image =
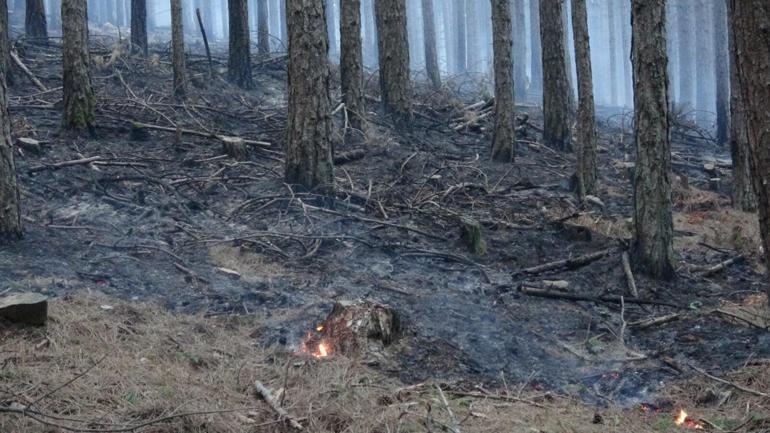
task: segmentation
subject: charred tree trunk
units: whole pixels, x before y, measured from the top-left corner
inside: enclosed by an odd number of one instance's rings
[[[543,85],[542,55],[541,34],[540,25],[539,4],[540,0],[529,0],[530,24],[530,44],[531,48],[530,75],[530,84],[529,89],[541,90]]]
[[[342,97],[347,109],[351,123],[354,128],[360,128],[364,113],[363,86],[363,68],[361,26],[361,0],[340,0],[340,18],[341,52],[340,65]]]
[[[265,55],[269,54],[270,50],[269,16],[268,15],[268,5],[267,0],[258,0],[257,5],[258,9],[257,13],[258,17],[258,53],[261,55]]]
[[[729,110],[730,104],[730,60],[726,6],[725,0],[717,0],[712,8],[714,28],[714,46],[716,66],[716,103],[717,125],[717,145],[724,146],[729,142],[730,120]]]
[[[491,0],[495,89],[495,120],[492,144],[492,160],[502,162],[512,162],[514,158],[514,144],[515,140],[514,119],[515,112],[514,98],[513,55],[511,9],[510,0]]]
[[[229,32],[228,80],[231,82],[244,89],[249,89],[253,88],[252,72],[250,54],[250,42],[248,16],[249,18],[247,0],[228,0]]]
[[[93,131],[95,124],[95,98],[91,84],[89,51],[88,45],[87,10],[87,0],[63,0],[61,11],[63,30],[63,117],[63,125],[66,129],[85,130]]]
[[[572,23],[573,29],[578,83],[578,106],[575,138],[577,142],[576,147],[577,161],[576,184],[578,196],[584,199],[585,195],[596,193],[596,139],[595,116],[590,42],[588,28],[586,0],[572,0]]]
[[[173,84],[173,92],[176,97],[186,97],[186,91],[185,62],[183,23],[183,13],[181,0],[171,0],[172,52]]]
[[[767,102],[770,98],[770,82],[767,75],[770,70],[770,7],[765,0],[729,0],[731,20],[735,39],[736,64],[741,94],[743,98],[747,124],[748,140],[751,152],[751,169],[758,200],[759,222],[766,258],[766,263],[770,265],[770,127],[770,112],[767,108]],[[770,286],[768,286],[768,303],[770,303]]]
[[[25,33],[28,38],[39,39],[44,39],[43,43],[47,41],[48,34],[44,3],[43,0],[27,0],[26,5]]]
[[[737,66],[737,53],[735,45],[735,37],[733,25],[728,25],[729,36],[730,98],[730,123],[729,141],[732,159],[732,206],[737,209],[748,212],[756,211],[757,207],[756,195],[753,186],[750,166],[751,162],[744,102],[740,82],[739,72]],[[726,4],[731,0],[724,0]]]
[[[441,88],[441,78],[438,64],[438,60],[436,40],[436,36],[435,17],[433,9],[433,0],[422,0],[422,7],[423,27],[424,37],[423,35],[426,68],[426,72],[429,80],[435,89]]]
[[[465,8],[465,0],[453,0],[454,21],[455,31],[455,58],[456,62],[455,69],[457,73],[461,74],[467,71],[466,31]]]
[[[617,56],[616,21],[617,12],[616,9],[616,0],[607,0],[607,18],[608,32],[609,54],[610,94],[611,106],[619,106],[618,95]]]
[[[377,25],[380,74],[380,84],[384,108],[393,118],[398,127],[406,127],[412,119],[411,102],[411,87],[409,71],[409,57],[405,0],[378,0],[374,2]]]
[[[634,87],[636,161],[634,180],[634,215],[635,235],[633,243],[633,256],[637,269],[656,278],[669,278],[674,276],[673,255],[673,224],[672,220],[670,128],[668,114],[668,82],[665,23],[665,0],[632,0],[632,54],[635,89]]]
[[[147,16],[146,0],[131,0],[131,43],[140,50],[145,57],[148,55]]]
[[[546,145],[565,152],[572,151],[570,128],[571,119],[572,91],[568,81],[565,54],[565,44],[563,0],[540,0],[540,8],[542,51],[542,66],[544,74],[543,93],[544,129],[543,138]]]
[[[329,89],[330,83],[330,75],[328,63],[328,43],[323,0],[286,0],[289,43],[288,78],[288,121],[287,125],[285,178],[288,183],[299,184],[307,188],[329,192],[333,191],[333,149],[330,141],[331,129],[331,113]]]
[[[13,81],[10,66],[10,46],[9,23],[7,0],[0,0],[0,68],[4,73],[6,82],[10,85]]]
[[[677,1],[677,20],[678,50],[678,59],[679,69],[678,73],[679,91],[679,100],[677,101],[683,108],[688,106],[694,108],[695,98],[695,72],[694,68],[695,60],[694,55],[693,28],[694,24],[692,2],[690,1]]]
[[[513,58],[514,78],[514,88],[515,99],[521,100],[525,100],[527,92],[526,55],[526,34],[525,21],[524,0],[514,0],[512,6],[514,39],[513,40],[514,54]]]
[[[20,206],[20,196],[17,182],[13,147],[11,137],[7,92],[5,77],[5,66],[0,63],[0,246],[3,239],[13,239],[20,238],[22,233]],[[0,0],[0,4],[7,15],[7,8],[4,0]],[[1,32],[6,33],[7,26]]]

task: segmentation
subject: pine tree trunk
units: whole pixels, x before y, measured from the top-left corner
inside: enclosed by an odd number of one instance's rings
[[[364,28],[363,41],[364,65],[375,65],[378,61],[377,35],[376,22],[373,0],[362,0],[362,24]]]
[[[746,116],[738,69],[736,64],[737,58],[733,25],[728,25],[729,34],[730,102],[730,122],[729,141],[732,159],[732,206],[737,209],[748,212],[757,211],[757,204],[756,195],[752,183],[751,169],[750,167],[751,161],[746,120]],[[730,0],[723,0],[728,4]]]
[[[759,222],[766,258],[766,263],[770,264],[770,127],[770,112],[767,108],[767,102],[770,98],[770,82],[767,75],[770,69],[770,5],[764,0],[729,0],[731,20],[735,42],[736,64],[740,86],[740,93],[743,99],[751,159],[751,171],[758,200]],[[768,286],[768,302],[770,305],[770,286]]]
[[[10,64],[10,46],[9,23],[9,18],[7,4],[7,0],[0,0],[0,70],[5,71],[5,79],[9,86],[13,84],[13,78],[11,74]]]
[[[329,91],[330,77],[328,62],[328,43],[323,0],[286,0],[289,43],[288,80],[289,97],[288,102],[289,113],[287,126],[285,179],[288,183],[301,185],[306,188],[319,190],[327,193],[333,191],[333,164],[331,136],[331,112]]]
[[[563,0],[540,0],[540,27],[542,46],[542,65],[544,74],[543,93],[544,128],[543,139],[547,146],[566,152],[572,151],[570,128],[572,100],[572,90],[568,82],[565,54],[565,44]]]
[[[267,0],[258,0],[257,5],[258,9],[257,13],[258,17],[258,53],[261,55],[269,54],[270,50],[270,37],[269,26],[268,7]]]
[[[423,35],[426,68],[427,76],[435,90],[441,88],[441,78],[438,63],[436,36],[435,17],[433,9],[433,0],[422,0],[422,12],[424,37]]]
[[[62,45],[63,49],[63,125],[66,129],[85,130],[93,131],[95,124],[95,98],[91,84],[90,68],[90,60],[88,47],[87,4],[86,0],[63,0],[61,11],[63,31]]]
[[[455,39],[454,43],[455,53],[455,72],[459,74],[464,74],[467,70],[466,34],[465,5],[465,0],[453,0],[454,21]]]
[[[540,0],[529,0],[530,24],[530,45],[531,49],[530,70],[530,81],[529,90],[542,91],[543,84],[542,53],[539,4]]]
[[[668,115],[667,64],[665,21],[665,0],[632,0],[632,54],[635,89],[634,88],[636,160],[634,183],[634,214],[635,236],[633,243],[633,255],[636,269],[657,278],[669,278],[674,276],[672,204],[671,199],[671,169],[670,128]]]
[[[340,25],[341,45],[340,68],[342,97],[346,107],[351,124],[355,128],[360,128],[365,113],[363,95],[363,68],[361,26],[361,0],[340,0]]]
[[[492,143],[492,160],[502,162],[512,162],[514,158],[514,144],[515,140],[514,121],[515,109],[514,100],[513,53],[511,5],[510,0],[491,0],[495,90],[495,119]]]
[[[49,13],[50,19],[50,29],[61,31],[61,0],[50,0],[50,9]]]
[[[338,51],[337,42],[337,33],[335,23],[334,0],[325,0],[325,12],[326,16],[327,30],[329,45],[329,51],[330,57],[335,57]]]
[[[407,127],[412,118],[411,103],[411,85],[409,71],[409,52],[408,48],[405,0],[378,0],[374,2],[377,25],[379,63],[380,67],[380,85],[382,96],[382,100],[385,110],[392,116],[397,127]]]
[[[281,39],[286,48],[288,47],[288,30],[287,26],[286,7],[286,0],[280,0],[280,7],[281,29]]]
[[[147,15],[146,0],[131,0],[131,43],[140,50],[145,57],[148,55]]]
[[[694,81],[696,82],[696,108],[699,110],[696,117],[703,126],[708,123],[711,118],[708,113],[714,113],[709,95],[711,89],[714,85],[714,68],[711,67],[711,48],[713,48],[713,37],[709,37],[710,33],[710,28],[713,24],[711,19],[710,4],[715,0],[699,0],[696,4],[696,17],[699,34],[696,38],[696,76]]]
[[[714,46],[716,65],[716,85],[717,145],[724,146],[729,143],[730,119],[729,111],[730,103],[730,57],[729,50],[726,5],[725,0],[717,0],[712,9],[714,28]]]
[[[480,72],[484,69],[481,66],[481,51],[479,41],[479,30],[477,13],[478,3],[474,1],[466,1],[465,6],[466,28],[466,70],[473,72]]]
[[[622,51],[623,55],[624,87],[623,85],[625,106],[632,107],[633,103],[633,93],[632,66],[630,61],[631,51],[631,27],[630,23],[631,15],[631,11],[630,2],[627,0],[623,0],[621,10],[622,41],[623,47]]]
[[[250,42],[248,16],[248,4],[247,0],[228,0],[229,32],[228,80],[243,89],[249,89],[253,88],[253,84],[250,51]]]
[[[185,59],[184,44],[183,12],[181,0],[171,0],[172,50],[173,86],[173,94],[178,97],[186,97]]]
[[[229,5],[229,0],[219,0],[218,8],[220,15],[220,26],[222,30],[220,37],[223,39],[227,36],[229,39],[229,11],[228,13]]]
[[[27,0],[26,6],[25,33],[28,38],[41,39],[45,39],[41,42],[47,42],[48,36],[45,9],[43,0]]]
[[[20,206],[19,207],[20,196],[17,182],[13,147],[11,137],[6,81],[4,75],[5,68],[0,64],[0,246],[3,245],[2,240],[21,238],[22,232]],[[0,4],[8,14],[5,1],[1,0]]]
[[[514,54],[513,58],[515,95],[515,99],[520,100],[525,100],[527,93],[526,54],[526,20],[524,8],[524,0],[514,0],[512,9],[513,19],[513,27],[514,35],[513,40]]]
[[[607,0],[607,14],[609,53],[610,97],[611,105],[616,107],[619,106],[618,95],[617,57],[616,18],[617,14],[616,9],[616,0]]]
[[[573,29],[578,83],[578,106],[575,139],[577,162],[576,185],[579,198],[589,194],[594,195],[596,191],[596,139],[595,112],[590,42],[589,38],[586,0],[572,0],[572,23]]]
[[[678,75],[679,89],[679,100],[676,102],[683,108],[687,107],[694,108],[695,100],[695,89],[694,82],[696,77],[694,67],[695,60],[694,55],[693,29],[694,23],[693,14],[694,10],[691,5],[691,1],[677,1],[677,23],[679,67]]]

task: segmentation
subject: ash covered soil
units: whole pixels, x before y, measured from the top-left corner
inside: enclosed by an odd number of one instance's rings
[[[40,140],[42,153],[18,148],[17,169],[22,191],[25,232],[24,240],[0,248],[0,291],[39,291],[55,297],[87,289],[128,300],[157,302],[175,311],[216,315],[255,315],[261,320],[253,336],[259,344],[294,349],[308,330],[325,318],[335,301],[367,299],[391,305],[400,315],[404,336],[370,363],[408,383],[431,377],[496,384],[514,383],[578,394],[591,401],[647,402],[670,379],[692,374],[689,364],[717,374],[743,365],[750,359],[770,357],[770,336],[759,315],[763,288],[755,216],[732,211],[729,204],[729,155],[683,121],[674,136],[676,248],[680,278],[663,284],[635,274],[639,297],[650,304],[547,299],[522,294],[520,286],[552,290],[552,281],[566,281],[568,295],[631,297],[620,257],[630,236],[631,190],[628,174],[633,157],[628,112],[600,109],[600,203],[579,204],[568,188],[575,159],[539,144],[542,115],[535,106],[520,106],[521,136],[514,165],[488,162],[490,119],[479,108],[464,108],[485,99],[476,77],[454,77],[443,93],[416,88],[415,120],[409,131],[396,131],[377,110],[375,80],[370,77],[370,125],[365,132],[347,129],[342,109],[335,114],[335,151],[339,160],[336,172],[336,194],[332,199],[300,191],[282,181],[282,148],[286,116],[285,56],[255,60],[256,90],[243,92],[217,77],[209,80],[204,57],[189,56],[190,93],[186,101],[170,97],[171,75],[165,48],[146,61],[130,59],[107,41],[92,45],[95,66],[92,73],[98,99],[96,135],[71,135],[60,130],[60,48],[20,45],[22,59],[50,91],[35,88],[20,72],[9,94],[14,136]],[[240,162],[224,154],[217,134],[271,143],[271,147],[251,146],[248,159]],[[526,268],[608,249],[603,258],[581,267],[536,273],[523,272]],[[487,254],[473,254],[461,240],[461,218],[471,218],[482,224]],[[741,254],[746,259],[705,278],[698,271]],[[144,137],[131,134],[133,121],[163,127],[171,131],[147,130]],[[92,162],[57,167],[53,164],[96,157]],[[671,321],[655,325],[644,321],[670,315]],[[227,61],[215,57],[218,74]]]

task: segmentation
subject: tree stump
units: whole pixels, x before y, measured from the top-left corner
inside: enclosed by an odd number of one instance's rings
[[[46,296],[34,293],[20,293],[5,297],[0,300],[0,318],[4,318],[13,322],[22,323],[27,325],[38,326],[45,325],[47,320],[48,302]]]
[[[223,152],[234,159],[238,161],[243,161],[248,159],[248,147],[244,143],[242,139],[237,137],[233,137],[222,136],[220,139],[222,143]]]

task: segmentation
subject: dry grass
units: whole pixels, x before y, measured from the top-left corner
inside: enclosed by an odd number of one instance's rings
[[[275,431],[289,431],[253,393],[253,382],[258,379],[277,392],[285,388],[285,407],[312,432],[425,432],[446,430],[451,421],[431,383],[410,387],[380,374],[351,359],[336,357],[320,361],[258,347],[251,335],[260,325],[255,318],[213,318],[173,315],[153,305],[116,303],[101,296],[79,295],[75,298],[53,301],[48,329],[25,329],[7,326],[0,329],[0,407],[15,404],[29,405],[92,367],[86,374],[34,405],[39,411],[63,418],[52,422],[85,428],[102,429],[140,423],[171,414],[218,410],[243,409],[231,412],[185,416],[144,428],[142,432],[194,432],[203,433]],[[447,394],[463,432],[625,432],[676,431],[669,413],[648,413],[637,408],[600,410],[601,423],[593,423],[598,409],[568,398],[527,391],[519,396],[536,404]],[[702,397],[711,390],[718,394],[728,389],[698,378],[669,388],[675,406],[691,407],[691,413],[722,426],[736,426],[753,416],[768,417],[770,401],[733,392],[723,405],[717,405]],[[17,415],[0,415],[1,432],[36,433],[61,431]],[[770,370],[766,364],[752,366],[729,377],[755,389],[769,389]],[[748,422],[741,431],[769,431],[759,423]],[[71,420],[92,420],[84,424]]]

